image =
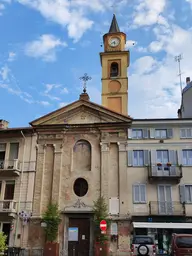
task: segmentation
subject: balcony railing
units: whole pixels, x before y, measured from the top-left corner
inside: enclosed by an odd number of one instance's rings
[[[181,216],[185,215],[185,209],[184,205],[179,202],[172,202],[174,201],[169,202],[151,201],[149,204],[149,211],[150,215],[166,215]]]
[[[20,161],[17,159],[13,160],[4,161],[6,160],[0,160],[0,176],[19,176],[20,174]]]
[[[17,159],[12,160],[4,161],[6,160],[0,160],[0,167],[1,171],[2,169],[7,170],[9,169],[10,171],[10,169],[19,170],[20,164],[19,160]]]
[[[179,181],[182,177],[182,168],[181,166],[177,166],[173,165],[169,166],[165,164],[163,166],[163,164],[161,165],[155,165],[149,166],[148,173],[148,175],[150,179],[161,179],[167,180],[165,179],[173,180],[177,180],[179,183]]]
[[[0,212],[14,212],[12,213],[16,212],[16,202],[12,200],[2,200],[4,201],[0,201]]]
[[[0,160],[0,177],[3,176],[19,176],[21,171],[23,170],[25,172],[30,171],[34,171],[36,166],[36,162],[34,161],[24,162],[24,164],[23,164],[17,159],[13,160],[7,160],[9,161]]]

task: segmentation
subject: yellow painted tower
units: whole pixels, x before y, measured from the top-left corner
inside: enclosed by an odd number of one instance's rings
[[[125,51],[126,38],[126,34],[120,31],[115,15],[113,15],[112,22],[108,33],[103,36],[104,46],[104,52],[100,53],[101,62],[102,68],[102,105],[112,110],[122,114],[127,115],[128,113],[128,82],[127,69],[129,65],[129,51]]]

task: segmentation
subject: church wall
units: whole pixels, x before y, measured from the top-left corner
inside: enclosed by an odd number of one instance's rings
[[[111,144],[110,145],[110,149],[109,158],[110,156],[109,163],[109,180],[108,178],[109,186],[109,198],[114,197],[118,197],[119,195],[119,177],[118,170],[119,172],[118,163],[118,147],[117,143],[113,143]]]

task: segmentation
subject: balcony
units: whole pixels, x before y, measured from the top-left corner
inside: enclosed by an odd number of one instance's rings
[[[165,202],[155,201],[151,201],[149,204],[149,214],[152,215],[159,215],[164,216],[162,215],[179,216],[184,216],[185,214],[185,209],[184,205],[179,202]]]
[[[148,177],[150,181],[158,181],[163,180],[170,181],[174,181],[177,183],[179,183],[181,178],[182,178],[182,168],[181,166],[177,166],[173,165],[169,166],[166,164],[160,164],[162,165],[157,165],[149,166],[148,171]]]
[[[2,200],[4,201],[0,201],[0,213],[16,213],[16,202],[12,200]]]
[[[7,160],[9,161],[0,160],[0,177],[9,176],[16,176],[16,177],[20,175],[20,163],[18,159],[14,159],[16,160]]]

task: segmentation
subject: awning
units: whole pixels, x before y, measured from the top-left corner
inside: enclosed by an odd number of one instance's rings
[[[173,223],[157,222],[133,222],[133,227],[136,228],[155,228],[159,229],[157,228],[170,229],[192,229],[192,223]]]

